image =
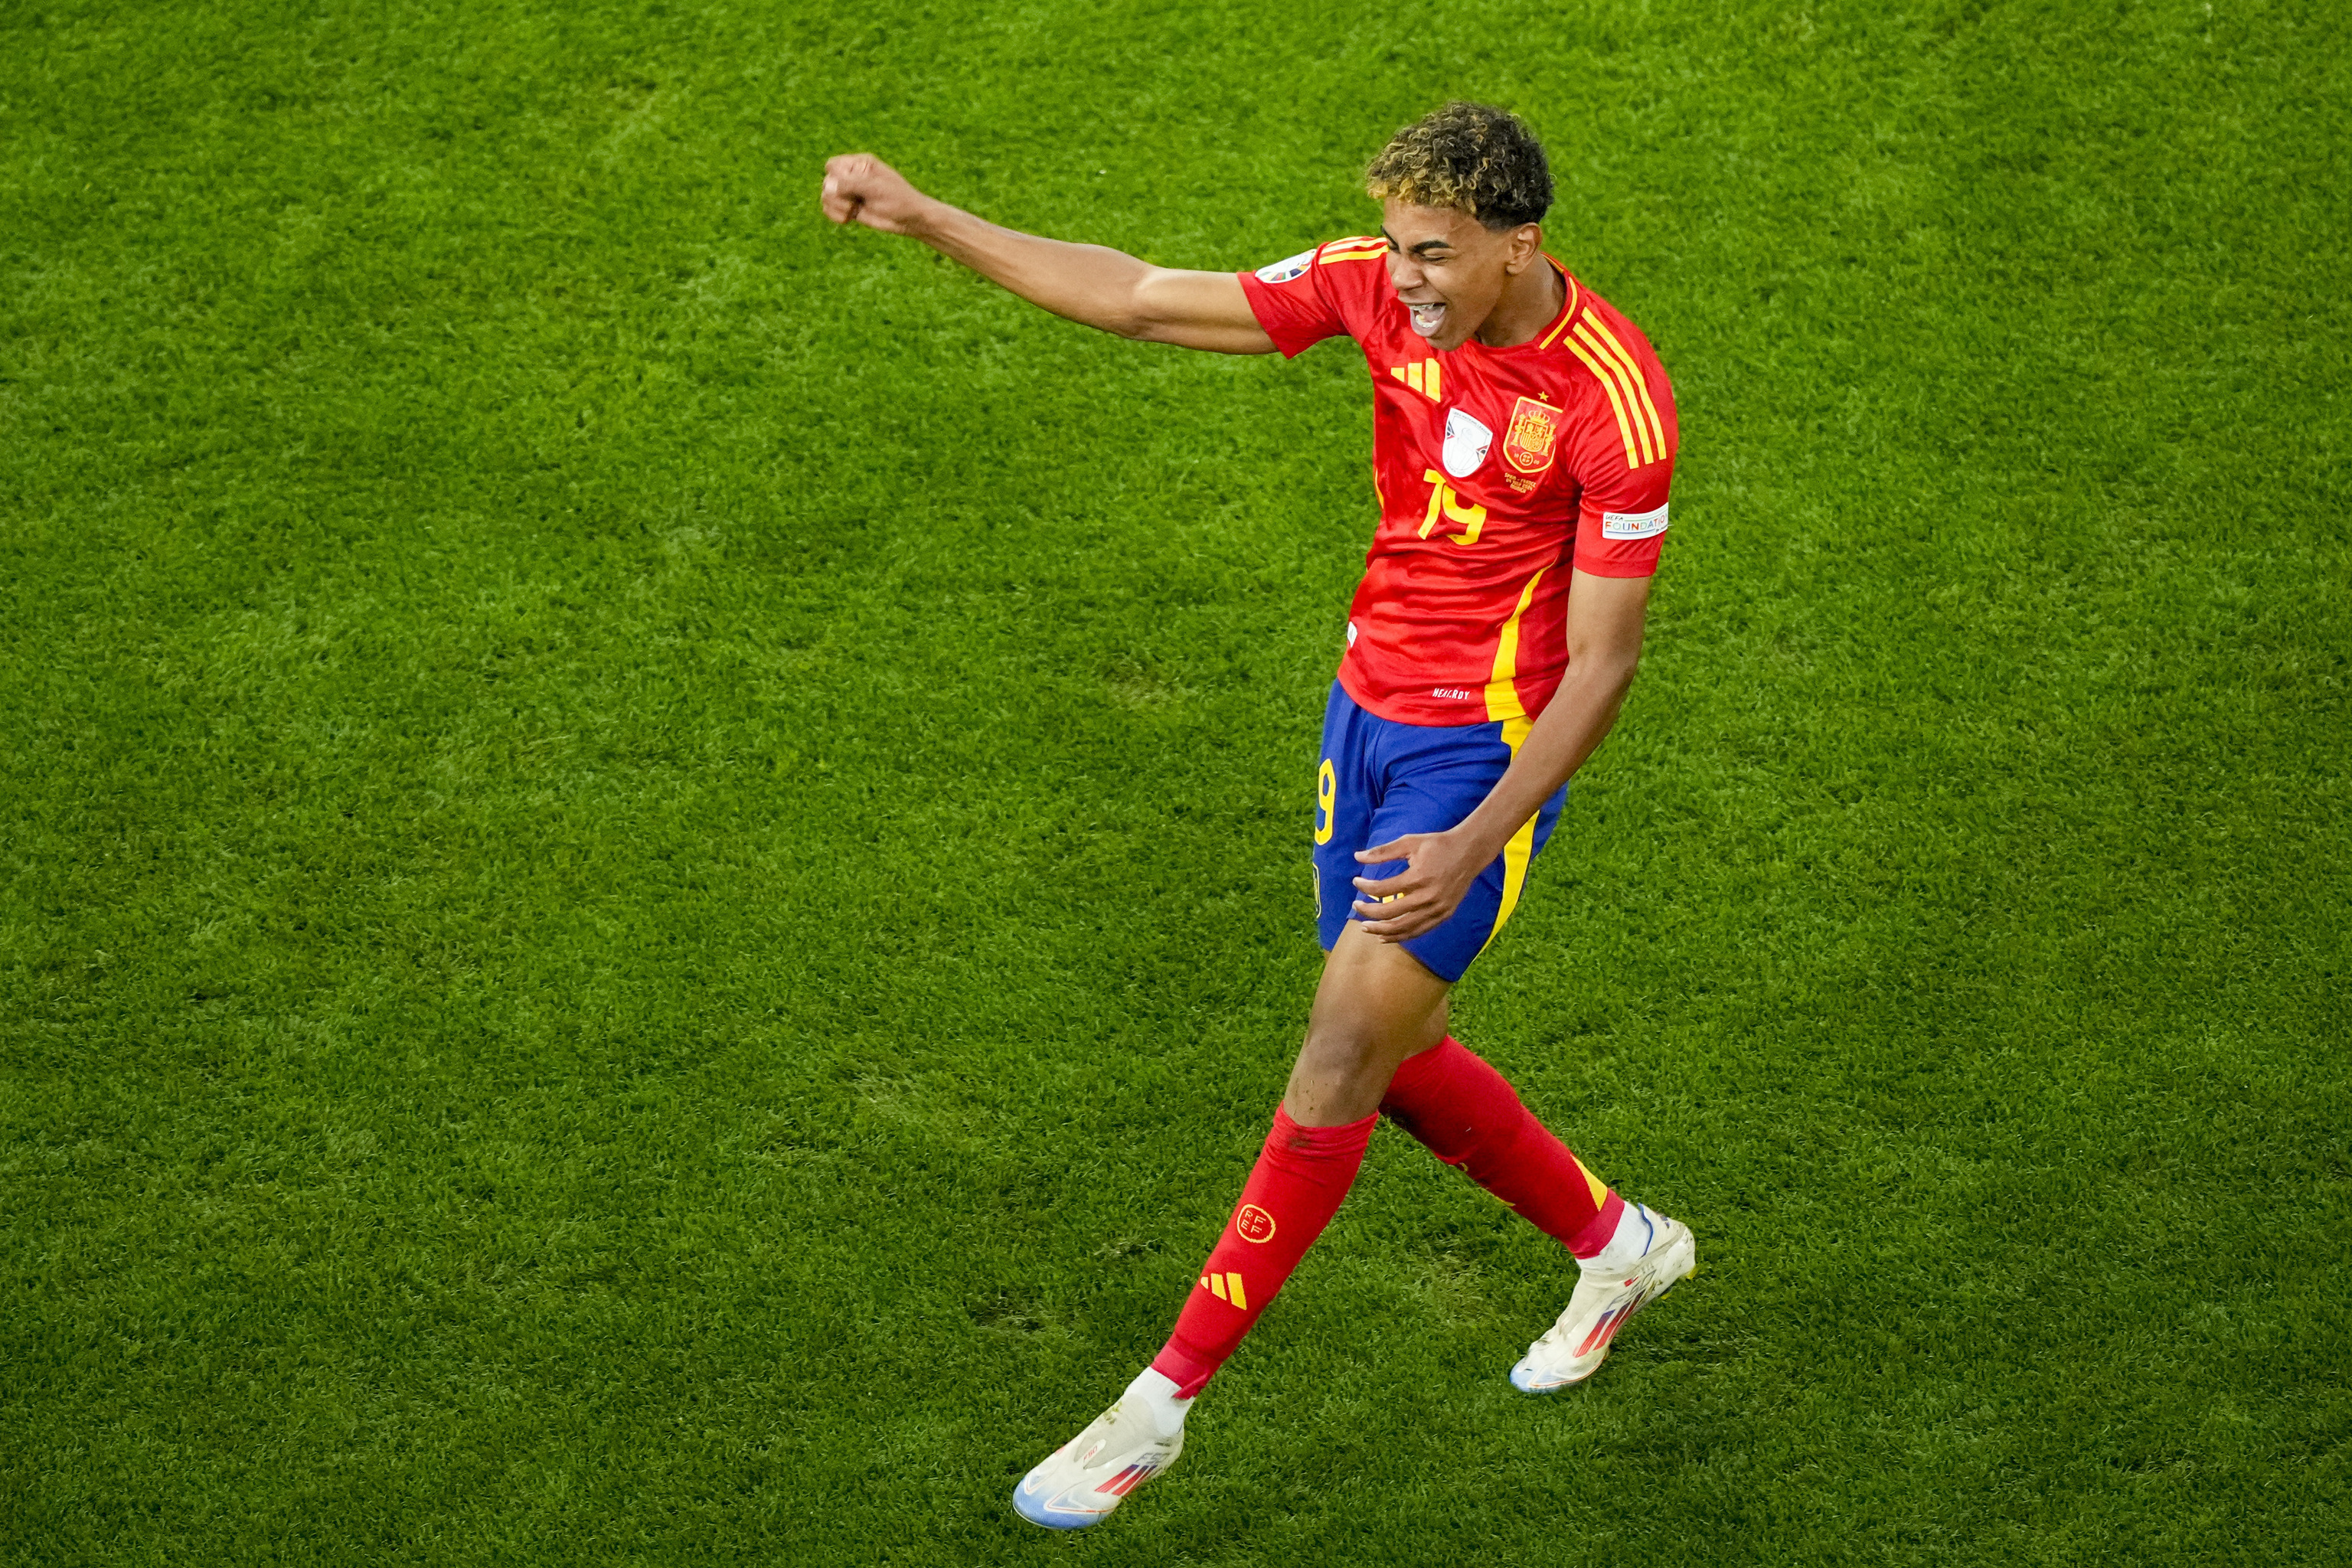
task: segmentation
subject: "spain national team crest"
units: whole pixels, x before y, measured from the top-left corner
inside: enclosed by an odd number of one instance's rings
[[[1553,462],[1563,414],[1561,410],[1533,397],[1518,397],[1502,445],[1507,464],[1524,474],[1538,474],[1547,469]]]

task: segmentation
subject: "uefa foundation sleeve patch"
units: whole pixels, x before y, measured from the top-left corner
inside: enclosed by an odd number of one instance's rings
[[[1612,540],[1639,540],[1663,533],[1668,529],[1668,505],[1663,504],[1652,510],[1639,513],[1604,512],[1602,518],[1602,537]]]

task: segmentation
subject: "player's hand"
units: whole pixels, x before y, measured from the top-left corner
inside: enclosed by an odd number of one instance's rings
[[[1482,869],[1495,857],[1482,853],[1456,830],[1443,833],[1410,835],[1356,853],[1357,860],[1367,866],[1406,860],[1405,871],[1384,879],[1355,878],[1352,885],[1364,896],[1351,905],[1369,933],[1391,942],[1422,935],[1439,925],[1454,912]]]
[[[824,215],[836,225],[855,221],[884,233],[911,234],[933,203],[895,170],[869,153],[837,154],[827,161],[820,196]]]

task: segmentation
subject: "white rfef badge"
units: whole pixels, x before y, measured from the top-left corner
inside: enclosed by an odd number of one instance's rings
[[[1256,275],[1263,282],[1277,285],[1293,280],[1307,272],[1316,254],[1315,250],[1309,250],[1257,269]]]
[[[1465,478],[1475,471],[1486,458],[1493,442],[1493,433],[1488,427],[1458,407],[1447,412],[1442,453],[1443,463],[1447,472],[1454,478]]]

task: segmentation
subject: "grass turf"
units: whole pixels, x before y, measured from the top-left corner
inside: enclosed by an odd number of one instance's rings
[[[2315,1563],[2348,1526],[2347,786],[2346,18],[2324,5],[1098,6],[348,5],[40,5],[0,16],[0,1546],[20,1562]],[[1566,1289],[1549,1247],[1392,1131],[1286,1294],[1202,1405],[1183,1464],[1099,1531],[1051,1539],[1012,1518],[1004,1493],[1155,1348],[1262,1132],[1315,976],[1305,858],[1316,721],[1369,517],[1363,374],[1343,343],[1286,366],[1127,346],[1033,312],[902,242],[824,229],[813,196],[823,155],[866,146],[988,216],[1195,266],[1251,266],[1368,224],[1352,173],[1391,128],[1454,94],[1511,103],[1549,137],[1561,182],[1552,247],[1651,332],[1679,387],[1685,443],[1645,672],[1504,939],[1460,992],[1460,1029],[1611,1179],[1696,1223],[1707,1265],[1573,1397],[1522,1401],[1500,1375]]]

